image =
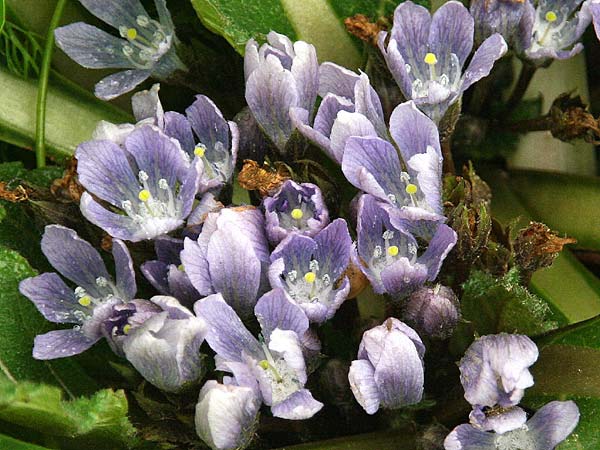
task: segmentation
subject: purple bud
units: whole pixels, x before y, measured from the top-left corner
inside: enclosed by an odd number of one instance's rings
[[[381,407],[395,409],[418,403],[422,397],[424,386],[424,373],[423,356],[425,349],[420,338],[414,330],[395,318],[389,318],[383,324],[365,332],[359,348],[358,359],[352,362],[348,376],[352,391],[356,399],[368,414],[373,414]]]
[[[438,284],[435,288],[423,287],[412,294],[409,298],[404,311],[404,317],[408,322],[413,324],[416,330],[421,334],[434,338],[445,339],[451,336],[460,318],[460,308],[458,298],[450,288]]]
[[[517,406],[524,394],[524,390],[534,384],[529,368],[538,358],[538,350],[534,342],[524,335],[503,334],[484,336],[475,341],[467,350],[459,365],[461,376],[461,382],[465,391],[465,399],[473,405],[493,407],[497,405],[504,407]]]

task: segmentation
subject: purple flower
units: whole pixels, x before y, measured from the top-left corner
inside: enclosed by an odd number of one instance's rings
[[[202,320],[196,317],[173,297],[155,296],[149,301],[137,300],[122,307],[114,307],[112,335],[120,336],[119,343],[126,358],[146,380],[163,391],[177,392],[198,381],[204,373],[200,348],[206,334],[206,325]]]
[[[519,428],[525,424],[527,420],[527,414],[522,408],[515,406],[505,408],[498,406],[492,408],[486,407],[474,406],[469,416],[470,423],[475,427],[484,431],[493,431],[500,434]]]
[[[382,32],[379,37],[379,47],[385,57],[388,67],[406,98],[414,100],[418,107],[437,123],[441,120],[449,106],[458,101],[464,92],[473,84],[489,74],[495,62],[507,52],[507,45],[501,35],[495,34],[484,41],[475,53],[467,69],[463,72],[463,67],[472,49],[474,26],[473,19],[466,8],[459,1],[449,1],[439,8],[432,17],[426,8],[409,1],[400,4],[395,10],[393,27],[390,33]],[[389,43],[385,43],[389,34]]]
[[[356,187],[382,200],[398,210],[401,217],[412,220],[443,221],[442,194],[442,158],[437,127],[427,116],[419,111],[412,101],[397,106],[390,119],[390,132],[399,149],[404,164],[402,165],[396,149],[390,142],[377,137],[351,137],[347,140],[342,162],[342,170],[347,179]]]
[[[298,130],[314,143],[319,146],[335,161],[341,164],[346,141],[351,136],[378,136],[384,139],[390,139],[383,113],[381,102],[377,94],[370,84],[369,78],[365,73],[357,74],[333,63],[326,62],[322,64],[319,70],[319,93],[323,98],[315,117],[313,125],[309,126],[309,111],[299,108],[292,108],[291,115],[293,121]]]
[[[524,390],[534,384],[529,368],[538,359],[538,350],[535,344],[525,335],[502,334],[483,336],[475,341],[467,350],[460,363],[461,382],[465,391],[465,399],[474,406],[482,406],[493,407],[497,405],[503,407],[517,406],[524,394]]]
[[[198,169],[200,176],[200,193],[219,188],[231,180],[235,166],[239,144],[239,134],[237,126],[234,122],[226,121],[221,112],[211,99],[203,95],[197,95],[193,104],[187,108],[185,116],[176,112],[167,112],[164,116],[164,133],[178,140],[182,148],[188,155]]]
[[[155,289],[164,295],[175,297],[186,306],[192,306],[201,296],[191,283],[181,264],[180,253],[183,249],[183,240],[178,239],[167,236],[161,236],[154,240],[155,251],[158,259],[143,263],[140,268],[142,272]]]
[[[424,388],[424,370],[423,357],[425,348],[417,333],[411,328],[395,318],[388,318],[384,323],[365,332],[361,341],[358,354],[359,359],[352,362],[348,376],[352,391],[357,401],[368,414],[373,414],[381,407],[389,409],[395,409],[418,403],[421,400]]]
[[[198,184],[198,173],[188,167],[182,150],[177,141],[166,136],[156,128],[148,125],[133,131],[126,139],[123,148],[110,141],[88,141],[79,146],[76,153],[79,182],[88,190],[82,196],[80,205],[83,215],[91,222],[103,229],[114,237],[135,242],[156,237],[167,233],[181,226],[191,211]],[[111,209],[104,208],[91,194],[111,205]]]
[[[21,281],[19,288],[20,292],[31,300],[43,316],[51,322],[76,324],[72,329],[58,330],[36,336],[33,351],[34,358],[44,360],[72,356],[85,351],[101,338],[105,336],[103,322],[111,315],[113,306],[132,299],[136,291],[135,277],[132,260],[124,243],[114,238],[112,251],[116,270],[116,282],[108,273],[100,254],[87,242],[81,239],[74,230],[58,225],[51,225],[46,227],[41,243],[42,251],[54,268],[64,277],[78,286],[73,290],[55,273],[47,273]]]
[[[390,220],[390,216],[384,205],[371,195],[364,195],[359,199],[358,210],[358,242],[357,246],[358,254],[354,256],[356,265],[360,268],[370,281],[374,291],[379,294],[386,293],[399,297],[409,294],[427,281],[432,281],[437,277],[443,261],[456,242],[456,234],[451,228],[444,224],[440,224],[427,249],[422,255],[418,257],[418,245],[416,239],[411,234],[400,227],[394,226]]]
[[[470,12],[474,19],[475,39],[475,43],[479,44],[492,35],[498,33],[502,35],[505,41],[512,44],[517,36],[521,19],[525,10],[525,1],[501,0],[472,0],[470,8]]]
[[[318,186],[310,183],[298,184],[291,180],[286,180],[278,192],[271,197],[267,197],[262,201],[265,212],[267,236],[272,244],[276,245],[292,232],[307,236],[313,236],[326,226],[329,222],[329,214]]]
[[[534,414],[531,419],[512,430],[499,434],[484,431],[472,425],[464,424],[457,427],[446,437],[444,444],[445,450],[552,450],[574,430],[579,420],[579,411],[575,403],[571,401],[560,402],[554,401],[547,404]]]
[[[197,302],[194,306],[195,313],[205,320],[208,326],[207,342],[216,353],[216,369],[232,373],[233,377],[224,381],[251,388],[265,405],[269,405],[274,416],[286,419],[299,420],[310,418],[322,408],[323,404],[315,400],[309,390],[305,389],[307,377],[302,341],[309,328],[308,320],[300,307],[290,301],[282,290],[276,289],[264,295],[256,304],[255,313],[261,327],[261,337],[260,341],[250,334],[234,311],[223,299],[220,294],[212,295]]]
[[[269,270],[269,279],[273,288],[281,288],[290,296],[293,301],[301,307],[311,322],[321,323],[332,318],[347,296],[350,290],[350,284],[347,277],[337,284],[349,264],[352,246],[352,242],[346,223],[343,219],[337,219],[312,238],[296,234],[292,234],[280,243],[271,255],[271,266]]]
[[[272,31],[267,36],[268,43],[259,47],[254,39],[249,40],[246,46],[244,65],[246,84],[246,100],[257,122],[281,153],[285,152],[286,144],[295,128],[289,114],[291,108],[302,108],[311,115],[316,100],[318,85],[318,64],[315,47],[302,41],[292,42],[285,36]]]
[[[107,68],[129,69],[111,75],[101,80],[95,87],[95,96],[108,101],[130,91],[151,76],[163,80],[167,79],[177,70],[186,70],[185,66],[177,56],[174,45],[177,41],[174,31],[174,26],[164,0],[154,0],[160,21],[151,19],[139,0],[107,0],[100,2],[93,0],[80,0],[83,6],[102,21],[119,31],[120,39],[96,27],[80,22],[57,28],[55,34],[57,45],[71,58],[83,67],[96,69]]]
[[[594,29],[596,33],[597,38],[600,40],[600,1],[598,0],[591,0],[593,1],[589,4],[589,8],[592,15]]]
[[[184,269],[192,284],[200,294],[204,296],[216,293],[220,293],[228,304],[244,319],[251,317],[255,305],[260,295],[268,290],[267,274],[270,255],[265,230],[264,216],[259,210],[252,207],[242,207],[238,208],[226,208],[217,213],[209,213],[205,221],[201,232],[196,241],[185,237],[181,259]]]
[[[576,0],[561,1],[557,0],[540,0],[536,9],[530,0],[524,6],[525,10],[519,26],[519,33],[516,47],[521,56],[540,66],[544,65],[554,59],[568,59],[582,51],[583,45],[577,42],[592,20],[592,14],[590,10],[590,1]]]
[[[195,422],[197,434],[212,450],[243,450],[250,444],[258,425],[258,416],[261,403],[254,390],[248,387],[231,384],[221,384],[209,379],[205,384],[200,392],[199,399],[196,407]]]
[[[450,288],[436,284],[435,288],[421,287],[410,296],[404,308],[404,318],[408,323],[413,324],[416,330],[422,335],[442,339],[450,338],[460,318],[460,308],[458,298]]]

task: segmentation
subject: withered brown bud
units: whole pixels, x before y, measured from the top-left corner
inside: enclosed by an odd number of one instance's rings
[[[81,196],[85,190],[79,183],[77,177],[77,161],[73,156],[68,162],[62,178],[54,180],[50,188],[51,194],[59,201],[70,203],[79,203]]]
[[[18,185],[14,188],[9,188],[7,182],[0,182],[0,199],[8,201],[12,203],[16,203],[26,201],[29,199],[30,191],[21,185]]]
[[[376,47],[377,45],[377,39],[379,32],[386,29],[381,21],[377,23],[371,22],[368,17],[362,14],[357,14],[352,17],[346,18],[344,22],[347,31],[362,40]]]
[[[241,187],[247,190],[257,190],[261,196],[267,196],[273,194],[286,180],[291,178],[289,171],[284,164],[275,163],[275,168],[264,163],[262,167],[255,161],[251,160],[245,160],[243,167],[238,176],[238,182]]]
[[[572,97],[567,93],[561,95],[554,101],[549,113],[551,121],[551,126],[550,131],[554,137],[567,142],[579,138],[583,139],[587,142],[596,144],[600,143],[600,122],[588,111],[587,106],[583,101],[580,96]]]

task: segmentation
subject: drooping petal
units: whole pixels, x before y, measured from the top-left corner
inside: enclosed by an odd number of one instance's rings
[[[123,52],[122,48],[126,41],[116,37],[94,26],[89,25],[82,22],[79,22],[55,29],[56,43],[69,57],[82,66],[88,68],[132,68],[132,63],[127,58]]]
[[[127,70],[110,75],[102,79],[96,84],[94,94],[99,98],[105,100],[111,100],[125,93],[129,92],[151,76],[152,72],[151,70],[141,70],[135,69],[133,70]]]
[[[374,414],[379,409],[380,399],[379,392],[374,377],[374,373],[375,369],[368,360],[353,360],[348,375],[349,383],[355,398],[358,402],[368,414]]]
[[[19,287],[19,291],[33,302],[38,310],[47,320],[57,323],[78,323],[81,321],[75,316],[74,312],[80,309],[73,291],[64,282],[56,273],[45,273],[34,277],[25,279],[20,282]]]
[[[69,330],[57,330],[36,336],[34,340],[33,357],[39,360],[47,360],[59,358],[68,357],[79,354],[91,347],[94,343],[98,341],[99,337],[94,339],[88,337],[80,330],[71,329]]]
[[[41,243],[42,251],[52,265],[62,275],[85,289],[90,295],[102,298],[104,293],[98,285],[96,281],[100,276],[109,281],[110,278],[103,261],[96,249],[91,246],[88,242],[80,238],[75,231],[60,225],[48,225],[45,230]]]
[[[194,310],[197,316],[205,320],[207,324],[207,331],[206,340],[214,351],[222,357],[228,360],[236,362],[243,362],[242,354],[256,355],[257,359],[261,358],[262,350],[259,343],[250,333],[243,324],[238,316],[230,306],[225,302],[220,294],[215,294],[200,300],[194,304]]]
[[[306,389],[300,389],[290,396],[284,401],[272,406],[271,409],[273,416],[290,420],[304,420],[312,417],[323,408],[323,404],[322,403],[314,399],[310,391]]]
[[[489,75],[495,62],[503,56],[507,52],[508,47],[503,37],[499,34],[494,34],[485,40],[479,47],[475,53],[468,67],[463,74],[463,82],[461,88],[461,92],[466,91],[472,84]]]

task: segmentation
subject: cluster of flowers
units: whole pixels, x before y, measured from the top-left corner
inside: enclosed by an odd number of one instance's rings
[[[258,124],[283,156],[295,129],[337,162],[348,181],[361,191],[351,205],[356,226],[356,243],[343,217],[331,221],[318,185],[287,181],[258,207],[226,207],[218,201],[220,190],[232,180],[239,143],[238,126],[226,120],[212,101],[200,94],[184,114],[163,111],[156,86],[132,97],[136,124],[100,123],[92,139],[77,148],[78,180],[85,188],[80,205],[84,217],[111,235],[116,277],[109,274],[99,253],[72,230],[58,225],[46,227],[41,249],[58,272],[76,286],[73,290],[54,272],[23,280],[19,288],[50,322],[75,324],[74,328],[53,331],[36,337],[33,353],[40,360],[78,355],[103,337],[151,383],[166,392],[178,392],[200,383],[206,369],[199,349],[205,340],[215,353],[216,370],[230,373],[220,383],[210,379],[201,389],[196,412],[197,434],[213,449],[243,448],[253,436],[261,403],[270,407],[273,416],[295,420],[313,417],[323,406],[305,387],[309,370],[321,350],[316,327],[331,318],[350,293],[349,266],[361,269],[375,292],[406,305],[404,319],[429,336],[447,338],[459,318],[458,303],[450,288],[431,286],[457,237],[445,223],[442,205],[442,156],[437,125],[469,86],[487,75],[507,49],[508,29],[525,39],[520,47],[528,58],[563,57],[562,48],[573,44],[590,21],[587,0],[578,16],[567,22],[580,1],[571,1],[568,8],[551,9],[556,2],[542,1],[535,11],[529,2],[473,2],[472,14],[459,2],[449,1],[432,16],[425,8],[406,1],[396,9],[392,31],[380,35],[379,46],[407,102],[398,105],[386,122],[381,102],[365,73],[358,74],[332,63],[318,64],[314,46],[271,32],[267,44],[247,43],[245,60],[246,100]],[[546,406],[523,428],[525,413],[516,406],[531,378],[526,368],[535,361],[536,347],[523,336],[499,336],[478,339],[460,365],[467,398],[474,406],[472,424],[459,427],[447,438],[446,448],[514,448],[504,442],[525,442],[519,448],[551,448],[572,430],[551,418],[566,407],[574,418],[573,406]],[[137,0],[99,2],[80,0],[92,13],[119,30],[122,40],[80,22],[55,31],[60,47],[83,66],[129,68],[98,83],[97,94],[104,99],[121,95],[152,75],[162,80],[183,65],[175,54],[173,25],[163,0],[155,0],[160,21],[151,20]],[[423,395],[425,347],[415,329],[391,317],[365,334],[348,374],[352,391],[366,413],[418,403]],[[135,242],[153,239],[157,260],[143,262],[140,270],[161,295],[138,300],[134,266],[125,241]],[[472,51],[475,28],[481,43],[463,74],[462,68]],[[486,408],[503,408],[494,423]],[[254,329],[261,328],[256,337],[243,323]],[[543,433],[554,429],[551,441]]]

